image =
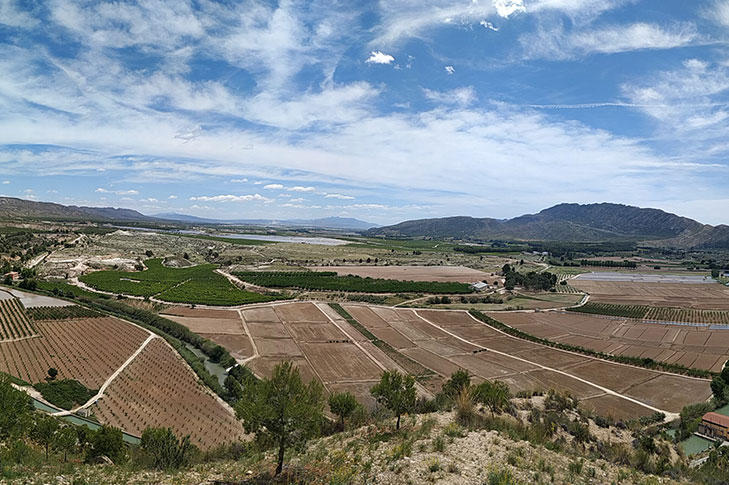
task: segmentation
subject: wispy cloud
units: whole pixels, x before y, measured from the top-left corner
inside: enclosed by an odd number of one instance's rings
[[[95,192],[100,193],[104,193],[120,195],[137,195],[141,192],[133,189],[129,190],[110,190],[102,188],[97,188]]]
[[[456,105],[464,107],[472,104],[478,98],[475,89],[471,86],[470,86],[448,91],[437,91],[425,88],[423,90],[425,97],[429,100],[439,104]]]
[[[226,195],[204,196],[190,197],[190,201],[213,202],[236,202],[257,201],[269,202],[271,199],[264,197],[259,194],[250,194],[246,195]]]

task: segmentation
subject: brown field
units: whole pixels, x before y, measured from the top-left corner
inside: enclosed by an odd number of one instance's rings
[[[242,438],[244,433],[241,423],[237,420],[232,410],[200,383],[196,375],[176,352],[162,338],[155,338],[108,387],[103,397],[91,408],[102,423],[113,425],[138,436],[148,427],[171,427],[177,436],[190,435],[193,443],[204,449],[209,449],[221,444],[233,442]]]
[[[661,381],[682,383],[692,391],[688,399],[695,402],[708,398],[711,394],[708,381],[673,375],[617,364],[567,352],[508,336],[474,319],[464,311],[389,309],[348,303],[344,308],[363,325],[393,346],[397,343],[402,353],[438,374],[442,380],[460,368],[468,369],[475,379],[500,379],[509,384],[513,391],[555,389],[569,392],[582,401],[591,409],[608,409],[600,401],[601,396],[610,399],[613,416],[624,418],[652,414],[651,406],[670,412],[679,412],[685,403],[686,397],[672,396],[670,392],[654,394],[646,393],[641,386]],[[587,329],[594,335],[599,335],[606,325],[602,320]],[[493,316],[509,315],[517,318],[544,315],[540,313],[500,313]],[[551,328],[555,333],[566,334],[569,329]],[[603,389],[625,394],[625,398],[609,394]],[[646,404],[633,403],[629,397]],[[533,326],[538,326],[540,322],[529,322]]]
[[[409,281],[458,282],[472,283],[486,279],[493,278],[489,273],[461,266],[322,266],[308,268],[317,271],[331,271],[336,272],[340,275],[354,275],[364,277]]]
[[[583,280],[578,278],[570,280],[570,285],[589,293],[591,301],[606,303],[627,304],[706,309],[729,310],[729,287],[717,284],[645,283],[641,282],[609,281],[603,281]]]
[[[0,342],[0,370],[32,383],[43,382],[50,367],[55,367],[59,372],[59,378],[69,378],[76,379],[88,388],[96,389],[134,353],[148,336],[147,332],[120,319],[109,317],[55,321],[41,321],[35,322],[39,337],[12,342]]]
[[[6,341],[27,338],[37,335],[23,308],[17,299],[11,297],[9,298],[0,300],[0,341]]]
[[[546,339],[618,355],[645,358],[718,372],[729,358],[729,330],[711,330],[706,327],[646,323],[618,318],[566,312],[516,313],[518,312],[489,314],[495,319],[527,333]]]

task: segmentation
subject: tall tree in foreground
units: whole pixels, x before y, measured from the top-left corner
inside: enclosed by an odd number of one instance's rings
[[[280,474],[283,468],[284,457],[287,449],[304,443],[318,432],[323,418],[323,389],[320,383],[312,380],[309,384],[304,384],[298,369],[290,362],[282,362],[274,368],[272,377],[252,383],[244,389],[244,395],[236,405],[236,414],[241,419],[247,432],[256,434],[256,439],[273,441],[278,447],[278,462],[275,474]]]
[[[415,406],[416,398],[415,380],[413,376],[409,375],[404,375],[394,370],[392,371],[386,371],[382,374],[380,382],[371,388],[371,394],[377,401],[396,415],[397,419],[396,429],[400,428],[401,415],[410,411]]]
[[[32,406],[30,397],[25,393],[14,388],[11,381],[10,377],[4,374],[0,374],[0,439],[17,436],[27,431],[30,425],[31,420]]]

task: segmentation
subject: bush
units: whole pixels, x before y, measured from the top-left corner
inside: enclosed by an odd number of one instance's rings
[[[34,385],[35,389],[40,392],[45,400],[63,409],[69,410],[76,405],[80,405],[85,403],[95,395],[97,391],[91,390],[87,388],[77,381],[72,379],[64,379],[57,381],[52,381],[45,383],[39,383]]]

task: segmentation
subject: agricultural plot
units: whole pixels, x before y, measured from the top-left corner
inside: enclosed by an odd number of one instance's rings
[[[398,345],[401,352],[445,378],[459,368],[468,369],[477,381],[481,379],[499,379],[509,384],[513,391],[554,389],[568,391],[581,400],[584,406],[621,419],[651,414],[656,408],[669,412],[679,412],[687,400],[699,401],[708,398],[711,394],[708,381],[626,366],[552,348],[505,335],[473,318],[466,312],[426,310],[390,309],[357,305],[344,305],[345,309],[369,331],[393,345]],[[660,383],[664,376],[675,379],[693,392],[688,398],[664,393],[658,398],[647,393],[641,388],[652,382]],[[607,413],[602,398],[608,398],[613,404]],[[509,313],[501,315],[543,315],[538,313]]]
[[[123,370],[107,389],[104,396],[91,409],[103,423],[119,427],[132,434],[140,435],[148,427],[171,427],[177,436],[190,435],[193,443],[204,449],[210,449],[221,444],[234,442],[239,440],[245,435],[240,421],[236,419],[233,410],[202,385],[195,374],[175,351],[163,339],[157,338],[150,342],[131,364]]]
[[[365,278],[371,278],[408,281],[435,282],[449,282],[472,283],[484,280],[491,280],[496,278],[489,273],[461,266],[421,266],[393,265],[391,266],[313,266],[308,268],[315,271],[334,272],[341,276],[353,275]]]
[[[162,300],[177,303],[190,303],[211,305],[230,306],[269,301],[275,299],[268,296],[242,290],[236,287],[222,275],[214,272],[217,266],[212,264],[206,264],[183,268],[170,268],[163,265],[161,259],[150,259],[145,262],[147,269],[140,272],[110,271],[98,271],[78,278],[84,283],[97,290],[112,293],[143,297],[155,297]]]
[[[219,310],[177,307],[165,310],[161,315],[187,327],[192,331],[206,338],[227,349],[236,360],[242,361],[253,356],[253,349],[252,344],[245,330],[239,314],[234,310]]]
[[[0,342],[0,370],[31,383],[44,382],[49,368],[54,367],[59,371],[58,379],[76,379],[89,389],[98,389],[111,374],[115,371],[135,352],[148,336],[147,332],[122,320],[110,317],[63,320],[35,321],[34,325],[39,337],[11,342]]]
[[[290,360],[297,365],[305,379],[316,379],[322,382],[328,393],[348,389],[367,405],[374,405],[369,396],[369,389],[379,378],[384,369],[399,368],[377,349],[359,341],[357,332],[328,307],[321,309],[313,303],[286,303],[240,310],[245,326],[252,337],[258,356],[247,364],[258,376],[270,376],[274,366],[282,360]]]
[[[390,293],[413,292],[444,294],[465,294],[474,292],[468,284],[456,282],[409,281],[364,277],[353,275],[340,276],[335,272],[322,272],[318,271],[302,272],[270,272],[257,271],[253,272],[237,272],[233,274],[242,280],[259,286],[273,288],[298,288],[308,290],[319,290],[376,293]]]
[[[586,348],[615,355],[647,359],[694,368],[718,372],[729,358],[729,330],[712,330],[705,326],[679,325],[663,325],[655,323],[647,323],[616,317],[608,317],[575,313],[542,312],[538,313],[492,313],[490,317],[526,333],[545,339]]]
[[[570,311],[583,313],[613,316],[653,321],[676,322],[703,324],[729,325],[729,311],[692,309],[665,307],[652,307],[641,305],[625,305],[590,302],[582,306],[568,309]]]
[[[724,286],[717,283],[680,283],[670,282],[666,283],[623,281],[605,281],[582,278],[588,275],[582,275],[569,281],[571,285],[590,294],[590,302],[630,305],[641,305],[665,307],[675,307],[699,309],[729,310],[729,287]]]
[[[8,299],[4,300],[0,300],[0,342],[5,341],[9,341],[28,338],[37,335],[35,330],[27,317],[24,309],[18,300],[14,299]]]

